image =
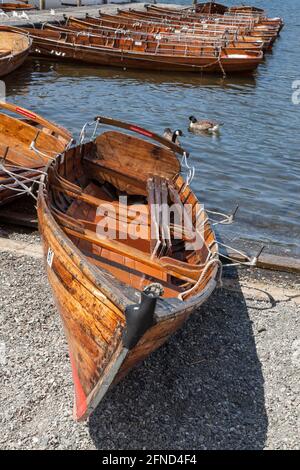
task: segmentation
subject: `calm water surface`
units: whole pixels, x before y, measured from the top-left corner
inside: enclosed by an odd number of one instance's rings
[[[300,160],[300,107],[292,104],[292,82],[300,78],[300,2],[296,0],[285,0],[259,1],[251,0],[251,4],[267,8],[270,16],[283,16],[286,24],[273,50],[255,76],[241,78],[199,77],[195,75],[147,73],[114,69],[102,69],[89,66],[31,60],[20,70],[6,79],[8,100],[33,110],[69,128],[77,137],[82,125],[98,114],[108,115],[121,119],[138,123],[155,131],[162,132],[165,127],[179,128],[186,132],[181,142],[191,153],[191,162],[196,166],[196,175],[191,186],[208,208],[229,211],[239,202],[240,210],[235,225],[227,228],[227,232],[243,240],[253,240],[277,247],[281,251],[300,254],[299,190]],[[225,123],[219,137],[205,136],[195,136],[187,132],[188,117],[192,114],[200,118],[210,117]],[[239,2],[226,0],[227,4],[235,4]]]

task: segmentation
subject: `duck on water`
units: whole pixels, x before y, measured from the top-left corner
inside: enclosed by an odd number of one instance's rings
[[[206,132],[215,133],[219,132],[220,128],[223,124],[224,123],[219,123],[215,121],[209,120],[197,120],[197,118],[193,115],[189,117],[190,124],[189,122],[189,130],[193,132]]]
[[[174,131],[174,132],[169,128],[165,128],[163,135],[163,137],[167,139],[177,145],[180,145],[179,137],[183,136],[183,132],[180,130],[179,129]]]

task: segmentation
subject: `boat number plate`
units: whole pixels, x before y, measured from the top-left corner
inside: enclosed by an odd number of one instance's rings
[[[50,268],[52,268],[53,259],[54,257],[54,253],[50,247],[49,247],[47,255],[47,262]]]

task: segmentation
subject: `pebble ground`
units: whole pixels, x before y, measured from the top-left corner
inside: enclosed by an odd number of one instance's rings
[[[94,414],[86,423],[76,424],[72,419],[73,388],[66,343],[62,327],[44,272],[42,260],[1,251],[0,256],[0,372],[0,449],[173,449],[299,449],[300,417],[299,413],[300,363],[300,296],[299,277],[266,273],[261,271],[240,273],[239,279],[227,279],[227,284],[233,283],[234,288],[218,289],[208,302],[160,349],[153,354],[121,383],[109,392]],[[38,235],[25,232],[17,234],[8,233],[8,237],[23,241],[38,242]]]

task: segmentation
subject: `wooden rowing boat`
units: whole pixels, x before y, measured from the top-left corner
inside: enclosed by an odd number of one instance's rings
[[[87,23],[102,27],[108,27],[118,29],[127,29],[146,32],[157,33],[191,34],[198,35],[204,34],[213,36],[228,33],[233,36],[245,40],[245,29],[234,26],[228,27],[221,25],[211,25],[207,24],[191,25],[185,24],[181,25],[175,22],[169,25],[156,21],[152,22],[143,19],[138,21],[129,17],[120,17],[116,15],[110,15],[102,13],[100,17],[96,18],[88,15],[84,20]],[[66,25],[70,25],[75,26],[77,22],[84,21],[76,18],[70,17],[66,18]],[[249,32],[249,41],[255,41],[263,38],[252,38]]]
[[[160,13],[146,12],[142,12],[138,10],[131,9],[127,10],[120,10],[119,14],[126,16],[141,17],[156,19],[166,21],[170,20],[173,21],[188,22],[197,24],[198,23],[217,23],[227,25],[234,25],[243,26],[251,29],[259,27],[276,34],[278,32],[276,26],[273,21],[269,22],[268,18],[263,18],[250,15],[239,15],[227,13],[223,15],[189,15],[172,14],[172,15]]]
[[[246,13],[262,15],[264,16],[265,15],[265,11],[263,9],[253,6],[242,5],[238,5],[236,6],[228,7],[227,11],[229,12],[240,13]]]
[[[154,19],[143,17],[136,18],[135,16],[126,14],[121,14],[121,12],[117,15],[110,15],[101,13],[100,20],[104,21],[117,22],[124,24],[129,24],[134,27],[139,27],[143,26],[150,27],[174,29],[175,31],[188,32],[198,34],[201,32],[208,33],[212,31],[214,33],[218,32],[227,33],[238,35],[245,35],[253,37],[253,40],[260,40],[265,44],[265,48],[271,48],[277,36],[278,35],[265,30],[250,28],[244,25],[224,24],[213,22],[202,22],[186,21],[179,21],[175,18],[166,20],[162,20],[158,18]]]
[[[225,13],[228,9],[228,7],[222,4],[219,4],[215,2],[212,1],[210,2],[197,3],[195,6],[195,11],[196,13],[209,14],[217,14],[221,15]]]
[[[256,7],[240,5],[242,6],[225,7],[224,5],[217,4],[214,2],[210,2],[205,4],[198,4],[195,9],[172,9],[155,5],[155,4],[146,6],[147,12],[157,14],[161,16],[175,17],[178,16],[185,19],[210,18],[217,20],[223,19],[232,21],[233,22],[240,22],[240,20],[249,22],[249,20],[258,23],[278,27],[281,29],[283,25],[283,20],[280,18],[268,18],[266,15],[264,10]]]
[[[273,22],[269,23],[268,20],[264,20],[260,21],[257,17],[245,18],[238,16],[234,16],[232,17],[228,15],[212,16],[207,17],[206,15],[199,17],[192,16],[188,17],[187,16],[183,17],[179,15],[165,15],[157,13],[153,13],[137,11],[133,9],[127,10],[119,10],[117,15],[123,18],[132,18],[136,20],[145,19],[149,21],[160,21],[166,24],[170,24],[175,22],[182,25],[184,24],[195,25],[207,24],[216,25],[214,24],[222,25],[226,27],[235,25],[257,33],[263,34],[268,37],[276,39],[280,30],[280,24],[274,23]]]
[[[50,159],[54,158],[57,154],[62,152],[70,142],[71,136],[69,132],[53,123],[32,112],[25,109],[8,103],[0,102],[0,109],[22,116],[23,119],[16,118],[6,113],[0,113],[0,204],[1,206],[16,199],[25,193],[28,188],[33,186],[35,180],[39,179],[44,168],[48,164]]]
[[[191,7],[181,8],[163,7],[159,5],[155,4],[149,4],[145,5],[146,10],[150,12],[152,11],[167,14],[179,14],[183,16],[190,15],[194,13],[210,15],[222,15],[230,9],[222,4],[217,3],[213,1],[208,1],[210,2],[197,3]]]
[[[223,15],[227,12],[248,14],[249,15],[254,14],[265,15],[265,10],[255,7],[243,5],[237,6],[228,7],[222,4],[217,3],[213,1],[209,1],[211,2],[198,3],[192,7],[180,9],[176,8],[172,8],[164,7],[154,4],[150,4],[145,6],[147,11],[152,12],[150,11],[158,12],[164,14],[179,14],[183,16],[190,15],[194,13],[198,14],[215,15]]]
[[[151,12],[163,14],[174,15],[179,15],[183,17],[197,14],[210,15],[210,16],[215,15],[223,15],[227,10],[228,12],[228,7],[224,5],[213,2],[207,2],[203,3],[198,3],[192,7],[182,8],[163,7],[159,5],[153,4],[149,4],[145,5],[146,10],[151,13]]]
[[[204,36],[181,34],[180,35],[163,33],[149,33],[127,30],[116,30],[112,28],[100,27],[94,25],[90,25],[84,21],[77,21],[76,26],[75,27],[70,24],[63,26],[58,26],[46,23],[42,26],[44,30],[72,32],[81,32],[81,34],[97,36],[104,38],[116,38],[124,37],[129,38],[135,41],[144,41],[151,42],[159,40],[171,45],[175,45],[179,46],[185,45],[194,46],[196,45],[204,48],[212,53],[219,47],[228,48],[239,50],[250,50],[259,51],[263,49],[263,45],[262,42],[249,42],[237,40],[236,41],[220,36],[221,37]]]
[[[50,24],[44,24],[43,29],[74,31],[83,31],[87,33],[97,34],[111,36],[125,35],[127,37],[131,37],[137,40],[156,40],[159,38],[165,41],[184,44],[188,43],[192,45],[199,44],[234,48],[238,49],[257,50],[263,49],[264,45],[263,41],[257,41],[250,37],[238,37],[229,33],[209,34],[206,32],[199,33],[194,33],[167,31],[161,31],[157,27],[156,30],[145,31],[143,27],[139,28],[136,27],[131,29],[128,25],[123,28],[117,27],[113,27],[101,26],[97,19],[89,18],[82,20],[70,17],[64,25],[57,26]]]
[[[21,66],[25,61],[29,54],[32,42],[28,35],[17,33],[12,32],[0,31],[0,77],[5,76],[12,72]]]
[[[0,10],[5,11],[3,12],[20,11],[28,11],[36,9],[36,8],[34,5],[26,3],[0,3]]]
[[[160,71],[178,71],[198,73],[244,73],[253,72],[263,60],[263,51],[229,48],[214,48],[207,46],[183,44],[176,44],[160,41],[136,41],[131,38],[122,37],[116,38],[105,37],[89,34],[78,34],[74,32],[18,28],[11,27],[10,29],[29,33],[33,41],[32,54],[39,57],[53,58],[57,60],[69,60],[100,65],[114,66],[118,67]]]
[[[93,141],[70,149],[50,164],[39,192],[38,205],[39,226],[43,241],[47,273],[56,303],[63,322],[69,348],[75,391],[74,415],[76,420],[86,419],[95,408],[111,386],[120,380],[136,365],[164,343],[172,333],[178,329],[194,310],[208,298],[215,288],[221,272],[217,242],[206,213],[180,174],[179,155],[186,155],[183,149],[160,136],[138,126],[100,117],[96,123],[114,126],[126,131],[106,130]],[[182,229],[177,217],[166,217],[171,207],[187,221]]]

